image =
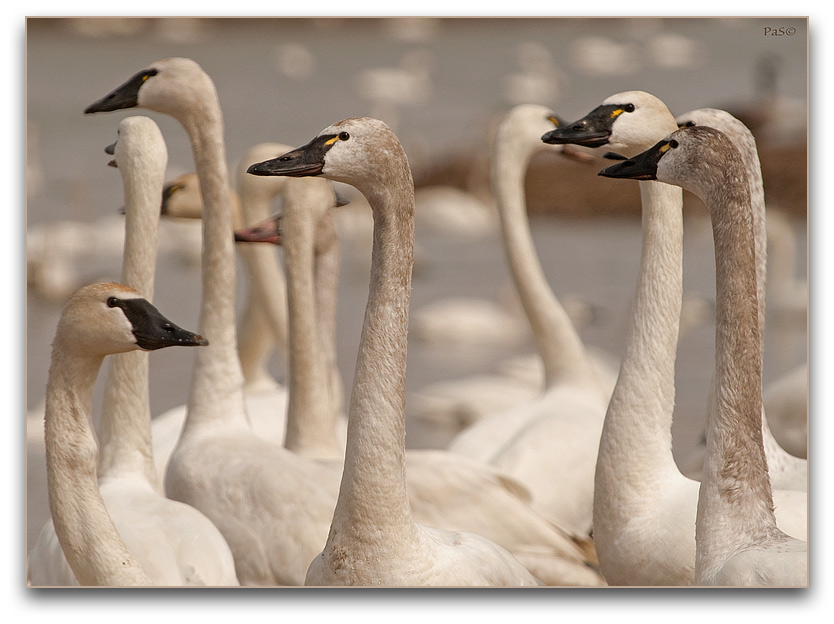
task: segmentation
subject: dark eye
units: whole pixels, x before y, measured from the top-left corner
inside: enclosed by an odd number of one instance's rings
[[[676,140],[670,140],[669,143],[668,142],[670,148],[677,148],[679,144],[678,143]]]
[[[622,107],[625,112],[632,112],[635,110],[635,106],[633,104],[629,103]]]
[[[338,138],[342,141],[346,141],[350,138],[350,134],[347,132],[341,132],[338,136]]]
[[[683,125],[686,127],[693,127],[697,124],[694,121],[690,120]]]
[[[120,304],[118,298],[112,296],[108,298],[106,304],[107,302],[108,307],[116,307]]]

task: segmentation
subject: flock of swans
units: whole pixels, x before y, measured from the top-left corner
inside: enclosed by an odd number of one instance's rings
[[[755,140],[744,125],[726,112],[703,108],[675,118],[656,96],[635,90],[612,95],[579,121],[567,124],[545,106],[521,103],[508,110],[495,135],[490,178],[512,281],[535,343],[543,382],[538,390],[523,392],[498,411],[477,413],[445,450],[406,449],[406,366],[415,224],[415,190],[407,155],[388,123],[364,116],[334,122],[301,147],[265,142],[252,147],[231,177],[226,161],[223,118],[214,83],[194,60],[170,57],[150,65],[85,110],[88,115],[139,107],[174,117],[191,141],[195,172],[165,183],[166,149],[160,130],[148,116],[124,117],[110,152],[123,180],[125,207],[122,281],[79,288],[64,305],[55,336],[44,411],[49,504],[52,516],[29,554],[27,580],[31,586],[482,586],[726,585],[795,587],[807,586],[807,462],[782,449],[766,423],[761,375],[765,313],[765,203]],[[569,314],[549,286],[534,246],[525,210],[524,177],[530,158],[543,149],[591,162],[588,149],[605,147],[612,162],[600,175],[639,180],[643,210],[640,270],[622,362],[585,346]],[[682,306],[683,188],[705,201],[713,223],[716,263],[716,358],[711,394],[704,404],[708,424],[701,481],[683,476],[670,452],[676,357]],[[351,389],[345,388],[336,363],[336,324],[341,199],[332,183],[348,184],[361,193],[370,216],[370,284]],[[201,295],[198,334],[177,327],[152,305],[159,219],[167,215],[202,220]],[[148,350],[194,345],[196,354],[185,404],[153,417],[149,409]],[[91,426],[92,386],[107,355],[109,363],[98,440]],[[241,323],[235,320],[235,254],[240,254],[250,278]],[[271,377],[266,364],[275,353],[286,363],[286,385]],[[284,248],[280,264],[273,246]]]

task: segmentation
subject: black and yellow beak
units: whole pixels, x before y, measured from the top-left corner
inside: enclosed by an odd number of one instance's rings
[[[541,141],[550,144],[574,144],[594,148],[607,144],[612,131],[613,124],[617,117],[626,110],[621,105],[601,105],[581,119],[569,124],[563,124],[542,136]]]
[[[101,112],[106,112],[136,107],[138,104],[138,94],[140,89],[147,79],[159,73],[154,69],[149,69],[139,72],[123,84],[101,99],[95,102],[86,108],[84,112],[86,114]]]
[[[658,163],[665,153],[670,149],[677,147],[677,142],[673,140],[663,140],[647,150],[627,160],[623,160],[601,170],[598,175],[611,178],[622,178],[640,180],[656,180]]]
[[[325,155],[339,139],[339,135],[320,135],[307,144],[276,158],[251,165],[247,170],[248,174],[264,176],[278,176],[301,177],[316,176],[321,174],[325,163]]]

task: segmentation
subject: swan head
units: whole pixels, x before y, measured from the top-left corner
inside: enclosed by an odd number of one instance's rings
[[[703,199],[708,196],[717,179],[721,180],[720,186],[727,189],[730,176],[738,176],[743,188],[748,188],[740,154],[730,139],[720,131],[708,126],[686,126],[672,133],[647,150],[633,157],[605,168],[598,174],[605,177],[644,180],[655,180],[679,186],[692,192]]]
[[[281,224],[282,218],[280,214],[275,214],[259,222],[254,225],[244,228],[235,231],[234,235],[235,241],[240,242],[269,243],[279,245],[283,244],[283,232]]]
[[[89,354],[104,355],[135,350],[154,350],[171,346],[203,346],[208,344],[207,340],[197,334],[181,328],[170,321],[136,291],[124,285],[112,283],[100,283],[83,287],[74,293],[65,305],[60,318],[58,336],[74,350]]]
[[[241,197],[246,197],[250,205],[252,200],[266,204],[271,203],[274,198],[282,193],[287,182],[287,178],[279,177],[260,177],[249,175],[245,172],[252,165],[270,159],[275,158],[292,150],[293,146],[275,142],[262,142],[250,147],[238,163],[237,168],[238,189]],[[244,218],[247,223],[251,222],[244,213]],[[246,211],[246,204],[242,207]]]
[[[665,104],[654,95],[641,91],[627,91],[610,96],[586,116],[572,123],[565,124],[543,135],[541,141],[551,144],[574,144],[593,148],[607,146],[628,156],[640,153],[677,128],[675,120]]]
[[[138,72],[121,85],[102,98],[87,107],[84,112],[87,114],[139,107],[179,117],[186,111],[205,107],[205,93],[215,93],[213,82],[197,63],[190,58],[172,57],[155,62],[149,67]]]
[[[548,149],[559,153],[564,156],[580,162],[589,162],[595,159],[588,154],[575,148],[572,144],[565,144],[543,143],[541,137],[552,130],[566,125],[566,121],[548,107],[536,104],[519,104],[508,111],[499,124],[496,135],[496,144],[499,150],[504,150],[509,145],[516,145],[524,152],[530,154],[544,149]]]
[[[324,129],[310,142],[279,157],[250,166],[246,172],[254,175],[303,177],[321,175],[331,180],[352,185],[365,195],[387,185],[396,184],[405,179],[412,180],[406,155],[398,139],[388,125],[378,119],[362,117],[342,120]]]
[[[195,172],[189,172],[180,175],[167,182],[163,187],[160,213],[164,217],[190,219],[202,219],[203,207],[198,176]]]

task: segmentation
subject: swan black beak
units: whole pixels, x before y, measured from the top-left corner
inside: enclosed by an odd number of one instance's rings
[[[141,349],[150,351],[172,346],[205,346],[209,344],[207,340],[198,334],[184,329],[171,322],[163,315],[148,301],[142,298],[135,298],[131,299],[115,299],[113,305],[121,308],[131,324],[136,342]]]
[[[658,164],[663,155],[671,148],[677,146],[675,141],[662,140],[654,146],[630,159],[622,160],[601,170],[598,175],[613,178],[623,178],[639,180],[656,180]]]
[[[276,158],[251,165],[246,172],[253,175],[270,176],[307,177],[321,175],[325,162],[325,155],[337,139],[337,135],[320,135],[307,144]]]
[[[234,236],[236,242],[270,243],[277,245],[281,245],[283,241],[280,215],[274,215],[250,227],[235,231]]]
[[[85,109],[84,113],[88,114],[100,112],[106,112],[135,107],[138,105],[138,96],[140,88],[144,85],[145,81],[152,76],[156,75],[158,71],[154,69],[148,69],[138,73],[104,97],[90,105]]]
[[[593,148],[599,147],[607,144],[611,134],[614,121],[622,111],[622,107],[614,105],[603,105],[598,107],[581,119],[569,124],[561,125],[540,137],[543,142],[550,144],[573,144]]]

